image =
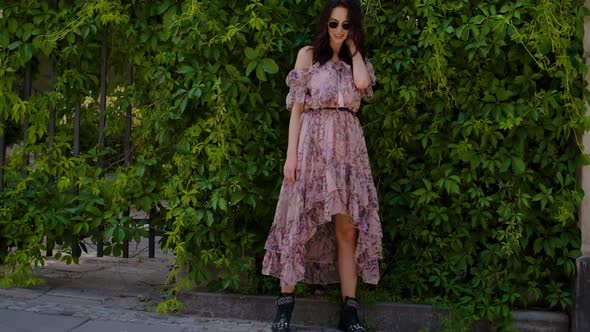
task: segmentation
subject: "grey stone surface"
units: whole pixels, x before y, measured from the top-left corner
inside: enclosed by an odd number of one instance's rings
[[[177,315],[162,315],[155,313],[156,305],[163,299],[166,278],[172,263],[172,257],[157,251],[154,259],[147,258],[147,252],[140,247],[130,249],[131,259],[109,257],[95,258],[95,252],[84,253],[78,265],[69,265],[50,258],[46,265],[35,270],[35,274],[46,281],[45,285],[29,289],[0,290],[0,310],[28,313],[32,317],[51,315],[64,320],[64,324],[74,318],[83,322],[74,332],[103,330],[113,332],[118,328],[127,328],[129,332],[142,331],[152,327],[158,327],[160,331],[177,331],[181,332],[204,331],[270,331],[270,323],[275,313],[274,297],[236,295],[205,292],[186,292],[178,295],[183,304],[183,311]],[[363,305],[361,312],[374,331],[402,332],[419,331],[438,331],[446,313],[427,305],[417,305],[394,303],[378,303],[373,306]],[[293,331],[334,331],[338,320],[338,305],[323,298],[297,298],[293,319]],[[566,314],[535,311],[513,312],[514,325],[519,331],[552,332],[568,331],[569,320]],[[491,332],[496,330],[488,324],[480,323],[473,328],[472,332]],[[589,282],[587,273],[580,281]],[[4,325],[0,325],[0,332],[15,332],[2,330]],[[110,330],[105,330],[107,326],[115,326]],[[584,263],[587,270],[590,263]],[[51,328],[48,322],[44,327]],[[584,302],[588,309],[590,303]],[[585,332],[590,329],[580,329]]]
[[[9,310],[4,310],[0,309],[0,332],[66,332],[84,323],[88,319],[73,317],[69,317],[32,313],[34,312],[28,312]]]
[[[73,332],[145,332],[178,332],[180,327],[172,325],[169,326],[160,324],[156,325],[151,325],[140,323],[126,323],[107,321],[90,321],[77,328],[70,331]]]
[[[44,287],[39,287],[28,289],[17,288],[11,289],[0,289],[0,298],[9,298],[30,299],[35,298],[40,296],[51,289],[49,287],[43,286]]]
[[[78,297],[58,296],[45,294],[29,301],[28,303],[34,306],[34,305],[48,303],[57,303],[55,304],[64,303],[74,305],[99,305],[105,302],[105,300],[101,300],[93,298],[84,298],[77,296]]]
[[[586,332],[590,331],[590,256],[584,256],[578,258],[576,262],[577,268],[577,272],[575,281],[574,298],[574,302],[572,316],[572,332]]]
[[[365,310],[366,316],[372,319],[377,330],[382,331],[435,331],[440,329],[440,321],[444,316],[442,312],[434,310],[430,305],[418,305],[391,303],[380,303]]]
[[[265,321],[269,321],[274,317],[275,311],[274,297],[266,296],[251,296],[213,293],[207,292],[189,292],[178,295],[178,297],[184,304],[183,309],[183,313],[188,314],[193,314],[205,317],[217,317],[247,319]],[[338,306],[325,300],[297,298],[295,308],[293,314],[293,320],[300,324],[316,326],[336,326],[338,321],[337,312]]]
[[[264,296],[250,296],[201,292],[187,292],[179,295],[179,299],[184,303],[183,314],[192,314],[204,317],[238,318],[247,320],[270,321],[274,314],[274,297]],[[448,316],[444,311],[435,309],[429,305],[419,305],[395,303],[378,303],[372,306],[363,306],[360,316],[365,318],[374,331],[436,331],[442,328],[442,321]],[[339,309],[337,305],[325,299],[315,299],[297,298],[292,322],[327,329],[337,326],[339,314]],[[569,317],[563,313],[539,311],[514,311],[513,316],[513,323],[516,330],[524,332],[569,332]],[[490,332],[495,331],[494,327],[482,322],[472,327],[471,332]]]
[[[183,315],[163,315],[152,312],[146,312],[122,309],[105,306],[93,306],[62,303],[49,303],[34,305],[30,302],[11,299],[0,299],[0,332],[16,332],[43,331],[56,332],[105,331],[112,332],[121,330],[130,332],[161,331],[165,332],[172,331],[188,332],[197,331],[267,331],[270,326],[268,322],[249,321],[233,319],[207,318]],[[305,330],[314,331],[322,331],[325,329],[316,329],[312,328]],[[114,330],[100,329],[111,326]]]

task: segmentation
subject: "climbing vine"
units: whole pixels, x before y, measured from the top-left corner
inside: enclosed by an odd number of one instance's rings
[[[284,111],[285,82],[299,48],[310,43],[322,0],[181,1],[159,0],[27,1],[0,1],[0,127],[9,145],[16,144],[4,168],[4,189],[0,194],[0,257],[4,262],[2,286],[36,283],[30,273],[30,264],[42,264],[47,246],[56,248],[56,257],[76,263],[72,250],[79,237],[105,241],[105,254],[120,256],[123,240],[137,240],[147,234],[141,223],[124,214],[129,207],[148,212],[152,225],[163,233],[162,247],[176,254],[177,263],[170,280],[180,280],[179,271],[186,271],[189,281],[175,283],[177,287],[199,284],[218,289],[269,292],[277,284],[259,276],[263,245],[274,212],[287,140],[288,113]],[[378,83],[374,98],[362,108],[361,115],[379,196],[385,238],[382,281],[376,290],[364,289],[364,295],[379,300],[423,302],[460,307],[466,322],[482,319],[505,322],[512,308],[541,307],[565,311],[571,303],[569,284],[581,246],[576,214],[582,195],[575,171],[586,162],[577,136],[589,128],[583,98],[586,67],[582,56],[583,18],[586,14],[582,0],[517,0],[473,1],[419,0],[397,1],[362,0],[370,59],[376,68]],[[105,116],[105,148],[99,146],[101,48],[106,37],[108,48],[108,75]],[[126,109],[133,107],[132,162],[126,165],[123,140]],[[73,156],[75,109],[80,109],[80,154]],[[33,94],[26,100],[22,94],[28,65],[33,77]],[[50,110],[55,111],[55,135],[49,135]],[[175,300],[164,305],[179,307]]]

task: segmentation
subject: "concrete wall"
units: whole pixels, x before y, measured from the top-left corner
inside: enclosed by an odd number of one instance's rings
[[[582,188],[586,194],[580,208],[580,227],[582,231],[582,256],[590,256],[590,166],[585,166],[581,171]],[[585,34],[584,39],[584,49],[586,62],[590,67],[590,16],[587,16],[584,21]],[[586,132],[582,138],[586,154],[590,154],[590,133]],[[586,75],[586,81],[590,83],[590,70]],[[585,5],[590,8],[590,0],[586,0]],[[587,113],[590,114],[590,107],[587,103]]]
[[[581,245],[582,256],[577,259],[576,264],[577,269],[574,284],[574,301],[571,314],[572,318],[571,332],[585,332],[590,331],[590,166],[585,166],[580,171],[580,178],[585,195],[579,210],[579,221],[581,232]],[[590,66],[590,15],[584,18],[584,24],[585,34],[583,43],[584,45],[584,55],[586,64]],[[582,137],[585,153],[590,155],[590,132],[585,132]],[[590,107],[587,100],[586,109],[587,114],[590,114]],[[590,73],[586,73],[586,82],[590,82]],[[585,6],[590,8],[590,0],[585,0]]]

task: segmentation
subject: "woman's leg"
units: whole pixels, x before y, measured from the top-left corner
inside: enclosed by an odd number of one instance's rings
[[[357,274],[358,268],[355,259],[356,246],[358,235],[357,229],[353,226],[349,215],[339,214],[335,216],[336,235],[338,247],[338,267],[340,279],[342,296],[342,308],[339,329],[350,332],[367,332],[359,319],[358,314],[359,304],[356,299]]]
[[[295,296],[294,298],[293,292],[295,288],[295,285],[291,286],[281,286],[281,293],[276,301],[277,306],[277,310],[275,318],[271,327],[272,332],[286,332],[290,331],[290,323],[295,301]]]
[[[340,279],[342,296],[343,300],[347,296],[353,298],[355,297],[357,284],[357,265],[354,257],[356,248],[357,236],[357,230],[352,224],[350,215],[338,214],[335,217],[336,236],[338,248],[338,268]]]
[[[291,285],[293,286],[281,286],[281,293],[293,293],[295,289],[296,285]]]

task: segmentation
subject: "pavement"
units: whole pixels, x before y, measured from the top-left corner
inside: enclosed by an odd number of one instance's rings
[[[173,257],[158,251],[155,258],[147,258],[147,242],[136,245],[132,244],[130,250],[130,258],[98,257],[91,243],[87,243],[89,253],[83,253],[79,264],[69,265],[49,257],[45,266],[36,268],[33,273],[45,281],[43,285],[27,288],[0,289],[0,332],[153,332],[232,331],[270,331],[270,317],[265,321],[200,316],[192,314],[159,314],[155,312],[156,305],[165,298],[164,288]],[[336,331],[328,328],[302,326],[295,326],[294,331]]]
[[[43,285],[28,288],[0,289],[0,332],[136,332],[249,331],[270,331],[270,322],[274,315],[274,296],[242,295],[198,291],[182,292],[177,297],[183,304],[181,312],[173,314],[157,314],[156,305],[166,298],[165,281],[173,264],[173,256],[156,250],[156,258],[148,258],[147,241],[130,245],[130,258],[104,257],[96,258],[96,248],[86,241],[87,253],[83,253],[78,264],[69,265],[53,258],[48,258],[45,265],[34,269],[34,274],[45,281]],[[440,330],[442,321],[447,318],[448,313],[428,305],[396,303],[379,303],[361,308],[361,317],[368,318],[372,331],[404,332],[433,331]],[[305,297],[296,299],[292,331],[335,332],[338,318],[338,305],[324,298]],[[523,332],[569,332],[569,317],[564,313],[529,310],[512,312],[513,328]],[[486,332],[497,331],[493,326],[483,322],[472,327],[471,332]]]

